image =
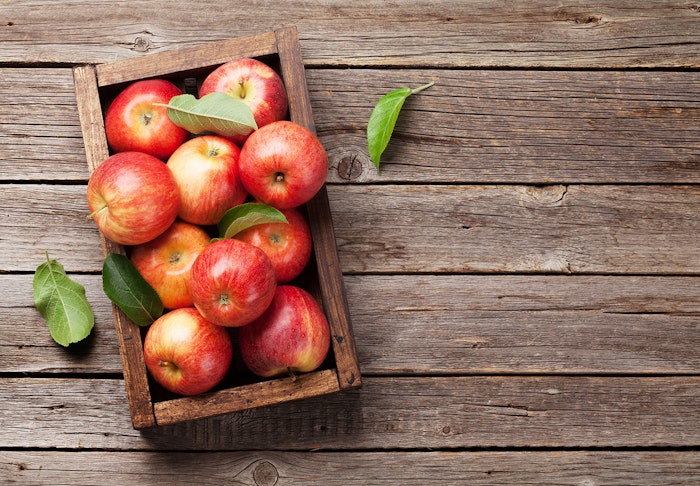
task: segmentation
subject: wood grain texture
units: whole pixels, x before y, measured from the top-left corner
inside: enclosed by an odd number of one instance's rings
[[[695,277],[579,276],[502,276],[486,275],[390,276],[346,276],[344,280],[362,371],[374,375],[440,375],[512,373],[667,374],[698,374],[700,370],[700,330],[697,325],[700,308],[700,291]],[[96,275],[71,275],[86,287],[87,295],[96,315],[96,325],[88,341],[65,350],[52,341],[43,320],[32,305],[30,275],[0,275],[0,320],[0,373],[62,373],[117,374],[122,372],[110,304],[102,291],[100,277]]]
[[[359,185],[329,186],[328,193],[342,273],[446,272],[471,273],[477,272],[510,273],[699,274],[700,268],[697,235],[700,231],[700,222],[689,208],[700,206],[700,185],[653,185],[610,186],[564,185],[537,186],[505,185],[473,186],[377,185],[368,190]],[[47,250],[72,272],[99,272],[102,266],[99,235],[93,223],[84,219],[88,211],[84,196],[85,186],[60,185],[6,184],[0,194],[0,222],[6,237],[0,241],[0,268],[4,271],[34,271]]]
[[[687,485],[700,482],[700,454],[696,451],[566,451],[554,453],[534,451],[518,452],[354,452],[344,453],[322,452],[216,452],[206,453],[116,452],[88,451],[78,452],[46,451],[8,451],[0,454],[0,481],[52,486],[60,482],[67,484],[95,484],[120,486],[131,483],[136,475],[143,486],[186,484],[267,486],[277,484],[292,485],[296,484],[351,485],[412,485],[421,486],[453,484],[458,485],[504,485],[541,486],[569,484],[623,486],[647,484]],[[80,464],[79,470],[74,466],[77,460]]]
[[[306,69],[306,76],[313,116],[321,139],[329,154],[329,183],[419,182],[424,183],[571,183],[679,183],[700,182],[697,166],[700,156],[700,110],[696,104],[700,96],[700,73],[692,71],[593,71],[449,70]],[[0,148],[4,157],[3,180],[54,180],[84,182],[88,177],[71,72],[65,69],[0,69],[0,94],[6,102],[0,105]],[[368,158],[365,130],[373,105],[384,93],[401,86],[414,86],[435,80],[435,86],[406,101],[379,173]]]
[[[700,64],[698,50],[698,7],[696,3],[675,0],[635,1],[577,1],[558,6],[543,0],[497,4],[487,0],[436,2],[403,0],[389,3],[380,0],[351,4],[338,0],[312,2],[290,1],[281,10],[276,4],[261,0],[235,5],[223,0],[209,1],[199,10],[195,22],[188,5],[162,1],[142,1],[119,4],[112,2],[82,0],[68,3],[44,1],[2,5],[3,22],[0,26],[1,62],[98,63],[107,62],[295,25],[299,28],[306,63],[322,65],[438,66],[599,67],[696,67]],[[56,18],[72,19],[63,29],[55,29]]]
[[[0,398],[6,405],[0,412],[0,442],[6,448],[49,448],[131,450],[289,450],[438,449],[500,447],[700,447],[700,377],[593,377],[549,376],[401,377],[365,377],[362,388],[208,419],[135,432],[131,425],[123,381],[113,379],[39,378],[4,378],[0,383]]]

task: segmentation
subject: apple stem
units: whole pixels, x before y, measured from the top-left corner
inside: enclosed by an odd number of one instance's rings
[[[94,216],[98,213],[108,207],[107,206],[107,205],[100,207],[86,216],[86,220],[90,220],[94,219]]]
[[[275,174],[275,182],[284,182],[285,177],[284,174],[284,173],[279,172]]]
[[[291,367],[287,367],[287,369],[288,373],[294,383],[295,380],[296,382],[297,376],[294,372]]]

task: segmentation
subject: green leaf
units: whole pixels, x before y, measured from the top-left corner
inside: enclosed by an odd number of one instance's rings
[[[106,295],[135,323],[140,326],[147,326],[163,314],[164,309],[161,299],[153,288],[141,275],[133,264],[126,256],[110,252],[105,259],[103,265],[103,288]]]
[[[200,99],[196,99],[193,95],[189,94],[174,96],[167,105],[161,104],[157,106],[166,106],[169,118],[177,125],[194,134],[209,132],[224,136],[230,136],[247,135],[258,128],[250,107],[244,102],[225,93],[219,92],[214,92],[206,95]]]
[[[218,228],[221,238],[231,238],[236,234],[254,225],[268,223],[288,222],[283,213],[277,209],[265,204],[257,203],[244,203],[228,210],[223,216],[218,225]]]
[[[46,262],[37,267],[33,281],[33,289],[35,306],[47,322],[50,334],[57,343],[65,347],[72,343],[80,341],[87,337],[93,329],[94,323],[94,314],[86,298],[84,287],[68,277],[62,265],[57,261],[50,258],[46,253]]]
[[[368,151],[371,159],[377,168],[379,169],[381,155],[387,147],[392,135],[399,115],[405,101],[410,95],[415,94],[432,86],[432,82],[415,89],[407,88],[400,88],[390,92],[385,95],[378,101],[373,110],[368,121],[367,130]]]

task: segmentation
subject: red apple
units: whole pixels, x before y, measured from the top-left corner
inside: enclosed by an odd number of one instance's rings
[[[262,377],[273,377],[289,373],[313,371],[321,365],[325,359],[330,347],[330,329],[326,318],[320,306],[308,292],[298,287],[287,285],[277,287],[273,301],[263,315],[248,325],[239,329],[239,345],[243,361],[252,372]]]
[[[151,324],[144,340],[144,355],[147,368],[154,379],[166,389],[177,394],[190,396],[209,391],[221,381],[226,374],[232,361],[232,343],[227,330],[208,321],[201,316],[196,309],[190,307],[173,310],[163,315]]]
[[[160,106],[154,106],[154,103],[168,104],[172,97],[182,94],[181,90],[171,82],[163,79],[140,80],[131,84],[118,94],[108,108],[105,117],[105,130],[108,143],[114,152],[138,151],[150,154],[162,160],[166,160],[187,138],[189,134],[186,130],[175,125],[167,115],[167,108]]]
[[[165,232],[153,240],[133,247],[130,255],[130,259],[141,275],[157,292],[165,308],[172,309],[194,306],[190,294],[190,277],[192,264],[202,251],[209,245],[210,237],[200,226],[176,220]]]
[[[177,216],[180,205],[179,192],[174,178],[165,163],[150,155],[139,152],[121,152],[106,159],[92,173],[88,183],[86,195],[91,213],[88,217],[94,220],[98,227],[106,237],[116,243],[124,245],[136,245],[152,240],[169,228]]]
[[[244,202],[247,194],[240,181],[238,166],[240,151],[234,143],[220,136],[207,135],[190,139],[179,147],[168,160],[167,165],[171,171],[179,188],[181,203],[179,215],[181,219],[194,224],[205,225],[216,225],[227,210]]]
[[[230,327],[244,326],[262,314],[273,298],[276,285],[274,269],[267,255],[260,249],[247,243],[233,239],[217,240],[204,249],[194,263],[191,272],[191,295],[195,306],[205,318],[218,325]]]
[[[275,269],[276,279],[278,284],[290,282],[301,273],[309,261],[312,251],[312,238],[308,223],[302,213],[296,208],[281,210],[289,223],[265,223],[252,226],[236,234],[234,238],[251,244],[263,250],[270,259]]]
[[[243,58],[230,61],[220,66],[210,74],[203,82],[199,92],[200,98],[212,92],[223,92],[244,102],[250,107],[258,128],[285,117],[288,106],[287,93],[282,79],[272,68],[258,60],[250,58]],[[247,136],[230,137],[239,147],[243,146]]]
[[[241,180],[246,190],[258,200],[279,209],[285,209],[301,205],[309,201],[323,185],[327,177],[328,167],[327,155],[320,141],[313,132],[298,124],[284,120],[271,123],[252,133],[241,150],[239,168]]]

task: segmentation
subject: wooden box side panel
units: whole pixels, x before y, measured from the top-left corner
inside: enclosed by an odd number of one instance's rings
[[[141,342],[139,327],[131,321],[117,306],[113,304],[113,311],[122,362],[128,400],[134,428],[143,428],[155,425],[155,420]],[[95,67],[93,66],[80,66],[73,69],[77,104],[86,153],[88,170],[91,174],[109,155],[100,102]],[[124,254],[124,248],[107,239],[100,233],[101,242],[104,255],[111,253]]]
[[[306,204],[315,250],[319,281],[324,307],[328,315],[331,330],[333,349],[336,359],[340,389],[355,388],[361,386],[361,378],[342,275],[337,250],[333,223],[325,184],[314,198]],[[299,42],[296,29],[284,29],[277,32],[281,72],[287,84],[291,120],[316,132],[312,113]]]
[[[235,57],[257,57],[277,53],[277,40],[274,32],[268,32],[245,37],[220,41],[198,46],[153,54],[137,59],[128,59],[96,66],[99,86],[106,86],[183,71],[200,69],[225,63]]]
[[[299,375],[295,379],[287,378],[260,382],[226,389],[198,396],[178,398],[154,404],[156,420],[159,426],[174,424],[188,420],[211,417],[228,413],[338,392],[339,391],[337,375],[335,370],[323,370]]]

